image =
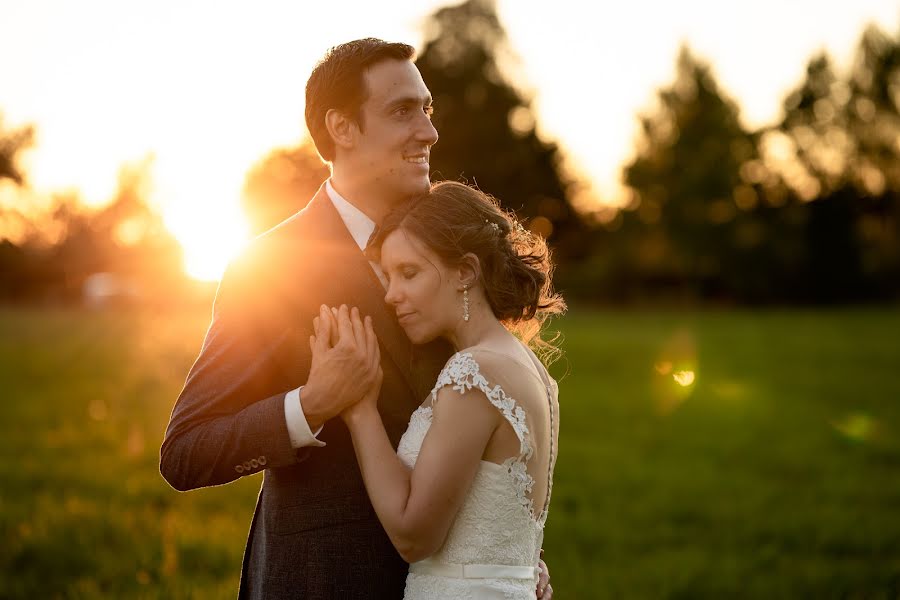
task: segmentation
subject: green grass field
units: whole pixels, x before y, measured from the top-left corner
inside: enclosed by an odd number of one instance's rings
[[[562,437],[545,545],[557,598],[900,598],[900,311],[888,308],[823,311],[723,311],[677,312],[590,311],[575,309],[561,323],[567,356],[552,369],[561,381]],[[226,598],[235,596],[242,552],[260,479],[256,476],[224,487],[180,494],[170,489],[157,472],[158,449],[169,413],[207,325],[207,313],[183,315],[0,308],[0,395],[2,399],[0,486],[0,598]]]

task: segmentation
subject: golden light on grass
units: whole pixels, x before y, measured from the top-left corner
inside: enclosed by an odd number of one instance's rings
[[[101,399],[94,398],[88,405],[88,413],[91,419],[98,421],[104,421],[108,417],[109,411],[106,403]]]
[[[140,457],[144,452],[146,444],[145,437],[142,430],[135,426],[131,426],[126,443],[126,455],[132,458]]]

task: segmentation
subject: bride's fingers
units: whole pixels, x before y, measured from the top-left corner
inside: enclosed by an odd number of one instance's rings
[[[332,312],[337,310],[323,304],[319,315],[320,323],[320,327],[327,323],[329,328],[326,340],[328,346],[333,347],[336,345],[339,338],[337,322],[337,318]]]
[[[372,320],[370,316],[366,316],[364,319],[364,326],[365,346],[367,350],[367,355],[370,356],[373,354],[374,350],[372,340],[374,336],[374,332],[372,326]]]
[[[380,368],[381,363],[380,358],[380,344],[379,346],[377,335],[375,334],[373,328],[372,335],[373,339],[374,355],[375,364]]]
[[[347,305],[342,304],[338,310],[337,317],[337,327],[339,335],[339,340],[345,344],[354,344],[355,340],[353,332],[353,327],[350,318],[350,311]]]
[[[365,350],[367,346],[366,341],[366,336],[364,326],[357,307],[353,307],[350,311],[350,315],[354,339],[357,347],[361,349]]]
[[[365,335],[367,354],[371,361],[370,365],[373,367],[377,367],[380,363],[380,353],[376,334],[375,334],[372,320],[370,316],[366,316],[364,325],[365,329]]]

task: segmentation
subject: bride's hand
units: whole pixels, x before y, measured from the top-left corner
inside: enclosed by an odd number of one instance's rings
[[[363,418],[377,416],[377,403],[383,379],[383,373],[380,362],[380,350],[377,338],[373,326],[371,317],[366,316],[362,325],[364,345],[368,367],[366,371],[371,377],[369,389],[363,396],[360,402],[345,409],[341,416],[349,426],[353,421]],[[353,330],[356,331],[356,325]]]
[[[377,403],[383,378],[383,373],[380,363],[380,350],[371,317],[367,316],[361,320],[358,309],[354,308],[348,311],[342,306],[340,310],[332,308],[332,314],[334,318],[339,336],[338,343],[345,343],[349,345],[354,353],[359,356],[364,366],[358,376],[366,382],[367,388],[360,401],[347,407],[340,415],[349,426],[353,421],[370,416],[377,415]]]
[[[362,320],[357,309],[343,305],[338,309],[330,309],[323,306],[314,322],[315,335],[310,337],[311,364],[310,375],[304,388],[303,410],[311,427],[317,427],[329,419],[342,413],[347,407],[357,404],[367,404],[367,398],[374,392],[376,399],[381,382],[378,345],[370,317]]]

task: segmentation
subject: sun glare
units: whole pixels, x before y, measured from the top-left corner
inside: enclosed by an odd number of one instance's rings
[[[204,281],[212,281],[220,279],[229,260],[235,256],[247,242],[247,225],[235,202],[233,205],[224,206],[211,211],[208,206],[189,205],[184,209],[173,208],[164,212],[166,225],[183,247],[185,272],[192,278]]]
[[[184,245],[184,254],[185,272],[192,278],[203,281],[216,281],[220,279],[228,262],[240,249],[241,245],[235,243],[233,239],[218,235],[212,235],[193,243]]]

